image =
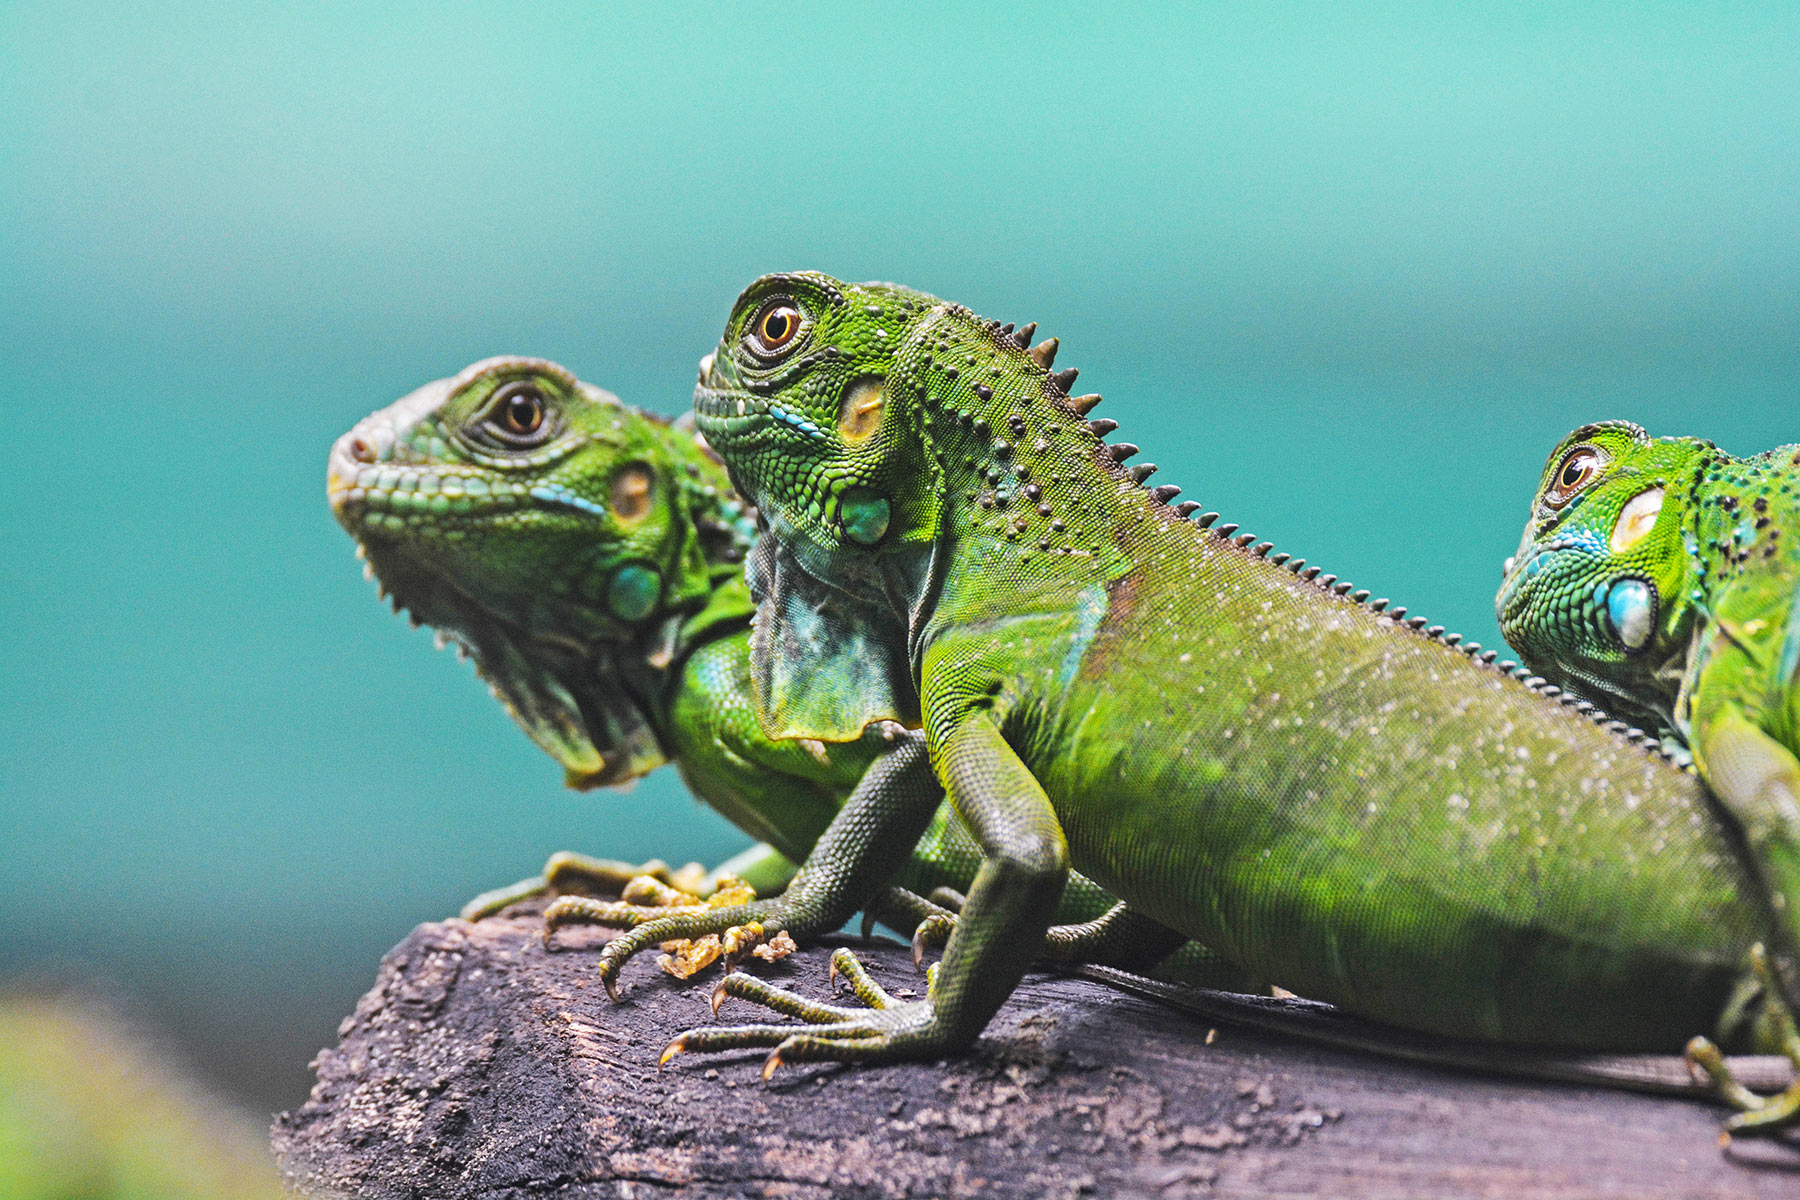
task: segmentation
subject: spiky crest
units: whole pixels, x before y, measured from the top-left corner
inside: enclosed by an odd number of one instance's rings
[[[1671,753],[1657,736],[1637,726],[1615,719],[1591,702],[1552,683],[1513,660],[1500,660],[1498,653],[1430,621],[1369,592],[1290,555],[1251,534],[1240,534],[1235,523],[1218,524],[1220,513],[1201,510],[1202,504],[1190,499],[1170,508],[1170,502],[1183,490],[1174,484],[1145,489],[1152,505],[1209,533],[1236,551],[1281,568],[1325,592],[1392,620],[1397,626],[1457,650],[1476,665],[1492,670],[1531,692],[1587,718],[1596,725],[1655,756],[1692,771],[1692,762]],[[1077,397],[1069,394],[1078,370],[1049,371],[1060,340],[1051,338],[1025,356],[1045,375],[1044,388],[1050,403],[1082,418],[1101,400],[1098,394]],[[1101,442],[1101,459],[1140,487],[1158,468],[1153,464],[1123,467],[1141,448],[1130,442],[1104,442],[1105,438],[1119,429],[1118,422],[1107,417],[1078,422]],[[1022,348],[1026,342],[1015,337],[995,338],[1000,351]],[[1577,433],[1591,433],[1628,423],[1608,422]],[[991,389],[977,387],[977,395],[991,401]],[[987,422],[977,417],[971,423],[980,433]],[[997,331],[1012,327],[992,326]]]

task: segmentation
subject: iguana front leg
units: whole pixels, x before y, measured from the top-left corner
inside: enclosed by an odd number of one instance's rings
[[[557,928],[569,923],[595,923],[625,926],[629,931],[603,947],[598,967],[604,987],[616,998],[616,979],[625,962],[644,949],[669,941],[722,935],[726,955],[736,956],[778,930],[799,940],[833,930],[865,906],[907,859],[933,816],[942,796],[921,738],[902,741],[871,766],[787,888],[779,897],[721,906],[662,907],[602,902],[575,896],[561,897],[545,911],[545,938],[548,943]]]
[[[682,1052],[771,1047],[764,1076],[783,1062],[816,1061],[867,1062],[927,1058],[967,1046],[994,1015],[1043,946],[1043,934],[1069,874],[1067,848],[1059,822],[1041,786],[1005,740],[998,725],[984,712],[965,717],[944,739],[938,756],[945,787],[985,854],[941,964],[930,976],[926,1001],[887,1003],[861,1011],[834,1008],[738,975],[728,976],[721,989],[810,1022],[807,1026],[755,1025],[687,1031],[669,1044],[662,1061]],[[854,956],[840,951],[833,966],[861,978]]]
[[[1714,711],[1696,713],[1695,757],[1717,800],[1743,834],[1748,860],[1763,886],[1771,914],[1771,931],[1777,941],[1773,963],[1761,945],[1753,949],[1753,968],[1764,986],[1777,1045],[1800,1069],[1800,1039],[1793,1016],[1800,1001],[1800,891],[1800,765],[1791,752],[1732,705]],[[1690,1059],[1705,1069],[1720,1097],[1741,1111],[1725,1125],[1729,1132],[1767,1131],[1800,1122],[1800,1080],[1779,1095],[1762,1097],[1741,1086],[1727,1069],[1717,1048],[1707,1038],[1694,1038],[1687,1047]]]

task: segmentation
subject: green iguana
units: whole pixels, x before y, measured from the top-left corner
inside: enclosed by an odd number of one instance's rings
[[[332,506],[384,593],[473,657],[477,670],[527,733],[563,766],[571,787],[625,783],[671,759],[694,793],[765,845],[722,866],[709,881],[669,872],[661,863],[631,865],[566,853],[553,856],[544,876],[476,898],[463,912],[474,919],[538,892],[625,892],[655,904],[603,903],[572,894],[552,904],[552,925],[579,919],[621,925],[706,911],[707,906],[781,889],[859,782],[869,776],[933,812],[917,850],[898,845],[900,892],[881,899],[910,920],[936,913],[926,932],[944,927],[944,912],[914,894],[967,889],[981,856],[928,770],[920,736],[890,723],[847,745],[769,740],[759,729],[751,696],[748,627],[753,608],[741,566],[755,527],[720,466],[689,429],[631,408],[551,362],[495,357],[424,387],[361,421],[332,448],[328,484]],[[1169,979],[1245,987],[1244,975],[1203,950],[1166,937],[1131,962]],[[748,927],[688,948],[670,967],[684,976],[722,954],[750,951],[763,929]],[[1079,878],[1065,895],[1059,919],[1078,923],[1102,915],[1115,901],[1096,886]]]
[[[1072,863],[1125,901],[1116,924],[1150,920],[1200,940],[1259,976],[1362,1017],[1438,1036],[1535,1048],[1676,1050],[1696,1028],[1740,1044],[1749,1037],[1750,948],[1771,935],[1765,901],[1697,782],[1637,737],[1606,727],[1402,611],[1171,501],[1176,490],[1144,486],[1152,467],[1125,465],[1138,448],[1101,440],[1112,424],[1086,419],[1096,397],[1069,395],[1075,372],[1053,370],[1056,346],[901,286],[845,284],[811,273],[764,277],[742,294],[696,392],[697,422],[769,529],[753,553],[755,685],[769,735],[850,741],[881,720],[923,726],[933,766],[985,855],[925,1000],[897,1004],[839,954],[866,1010],[820,1004],[735,973],[722,986],[809,1023],[689,1031],[664,1052],[771,1046],[769,1061],[925,1059],[966,1047],[1006,999],[1040,945]],[[930,819],[930,800],[859,791],[778,902],[785,916],[842,910],[879,889],[884,849]],[[769,901],[665,925],[679,937],[759,920]],[[604,970],[662,935],[654,921],[607,945]]]
[[[1800,964],[1800,677],[1800,445],[1741,460],[1693,437],[1653,438],[1635,424],[1612,421],[1584,426],[1563,439],[1547,461],[1519,550],[1507,563],[1496,606],[1502,630],[1532,671],[1690,745],[1695,764],[1745,838],[1746,847],[1782,919],[1772,932],[1778,962]],[[1771,1104],[1755,1106],[1771,1116],[1800,1113],[1800,1086]],[[1692,1051],[1722,1082],[1716,1049],[1700,1040]]]

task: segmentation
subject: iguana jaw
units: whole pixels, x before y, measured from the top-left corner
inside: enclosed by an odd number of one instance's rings
[[[665,759],[637,699],[609,667],[612,655],[600,645],[587,645],[548,631],[535,633],[502,617],[475,600],[423,558],[400,543],[372,538],[357,545],[379,593],[416,626],[423,623],[435,628],[439,649],[454,646],[526,733],[564,767],[566,784],[581,789],[623,782],[653,769]]]

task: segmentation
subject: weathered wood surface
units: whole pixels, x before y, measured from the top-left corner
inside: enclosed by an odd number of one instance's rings
[[[681,1029],[709,1022],[708,979],[677,983],[644,959],[625,972],[625,1002],[609,1004],[590,971],[600,931],[570,932],[561,953],[545,953],[529,915],[471,924],[455,920],[422,926],[385,958],[376,984],[315,1063],[319,1081],[306,1105],[277,1119],[273,1142],[288,1183],[306,1196],[505,1200],[646,1197],[1148,1197],[1503,1198],[1800,1197],[1800,1145],[1740,1142],[1718,1149],[1718,1111],[1698,1103],[1484,1078],[1309,1047],[1227,1028],[1210,1031],[1154,1005],[1082,980],[1031,977],[968,1056],[938,1063],[855,1070],[813,1065],[783,1068],[769,1085],[759,1080],[762,1052],[681,1057],[658,1073],[657,1053]],[[760,972],[809,994],[826,996],[826,949],[813,948]],[[884,943],[865,956],[889,988],[923,988],[904,950]],[[732,1000],[722,1016],[738,1022],[762,1019],[755,1005]]]

